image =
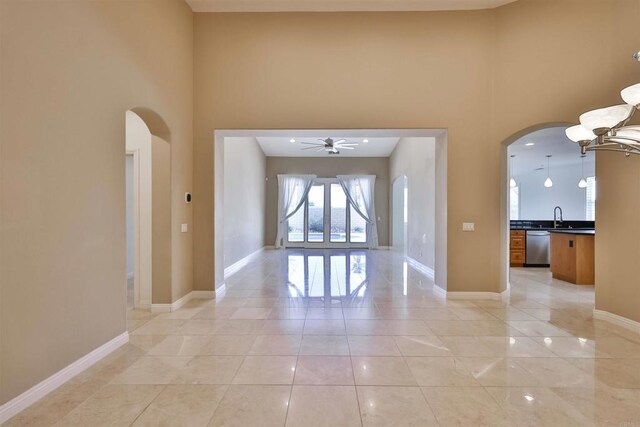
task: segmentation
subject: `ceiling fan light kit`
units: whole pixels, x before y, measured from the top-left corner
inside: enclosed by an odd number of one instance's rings
[[[616,105],[583,113],[579,118],[580,124],[567,128],[565,132],[568,138],[579,145],[583,155],[588,151],[611,151],[624,153],[627,157],[631,154],[640,155],[640,126],[628,125],[635,113],[640,107],[640,82],[622,90],[620,94],[625,104]],[[640,51],[633,55],[635,60],[640,60]]]
[[[309,142],[301,141],[300,144],[306,146],[300,149],[303,150],[312,150],[315,152],[319,152],[326,151],[328,155],[336,155],[340,154],[340,149],[350,150],[354,150],[357,145],[358,147],[359,142],[350,142],[345,139],[340,139],[336,140],[329,138],[323,139],[319,138],[317,142]]]

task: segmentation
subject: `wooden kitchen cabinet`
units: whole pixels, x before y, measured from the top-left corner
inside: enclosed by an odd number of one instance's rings
[[[522,230],[511,230],[510,235],[510,266],[515,267],[521,267],[524,265],[526,258],[526,231]]]
[[[595,260],[595,236],[587,234],[575,234],[559,233],[551,232],[551,267],[552,277],[561,280],[576,284],[585,284],[589,285],[594,284],[595,280],[594,268]]]

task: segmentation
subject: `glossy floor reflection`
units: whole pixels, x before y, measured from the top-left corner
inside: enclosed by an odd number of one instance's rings
[[[141,311],[129,311],[131,342],[13,419],[7,425],[56,425],[315,426],[387,425],[406,426],[591,426],[640,426],[640,335],[592,318],[594,287],[573,285],[551,279],[547,269],[512,269],[510,300],[506,302],[484,300],[462,301],[445,300],[430,280],[407,266],[396,253],[384,251],[269,251],[228,280],[225,294],[215,300],[194,300],[176,312],[156,315]]]

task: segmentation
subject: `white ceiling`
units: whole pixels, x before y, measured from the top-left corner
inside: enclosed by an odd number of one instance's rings
[[[330,137],[336,141],[340,139],[345,139],[349,142],[356,142],[360,144],[354,147],[354,150],[341,149],[339,155],[329,155],[326,151],[316,152],[313,150],[302,150],[310,145],[301,144],[301,142],[320,142],[317,137],[294,137],[295,143],[290,142],[291,137],[255,137],[264,152],[266,156],[273,157],[377,157],[386,157],[390,156],[400,139],[399,137],[367,137],[368,143],[363,143],[364,137],[344,137],[340,135],[331,135],[322,136],[323,139]]]
[[[426,11],[491,9],[517,0],[186,0],[194,12],[298,12],[302,11],[311,12],[365,11]]]
[[[531,172],[538,168],[542,167],[546,169],[547,165],[547,160],[546,155],[551,154],[550,163],[551,169],[566,165],[577,164],[581,162],[581,154],[578,145],[569,140],[564,133],[566,127],[554,127],[533,132],[520,138],[508,147],[508,154],[517,156],[511,159],[514,173],[518,175]],[[595,155],[590,151],[585,158],[585,169],[592,170],[595,164]],[[526,143],[533,143],[534,145],[527,146]]]
[[[215,131],[215,140],[231,138],[255,138],[266,155],[274,157],[332,157],[336,158],[343,157],[389,157],[401,138],[423,138],[433,141],[444,133],[445,129],[336,129],[258,130],[241,130],[223,129]],[[340,150],[340,155],[330,155],[325,152],[316,153],[311,150],[300,150],[307,145],[300,144],[301,141],[310,142],[317,142],[319,138],[324,139],[329,137],[335,140],[345,139],[351,142],[356,142],[360,144],[353,150]],[[295,144],[290,142],[291,138],[296,140]],[[363,142],[364,138],[369,140],[368,144]]]

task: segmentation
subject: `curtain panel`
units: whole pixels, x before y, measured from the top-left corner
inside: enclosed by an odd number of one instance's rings
[[[338,175],[337,178],[345,193],[350,204],[358,214],[364,218],[367,224],[367,232],[369,248],[374,249],[378,248],[378,242],[377,219],[375,211],[375,175]]]
[[[303,206],[308,194],[317,175],[288,175],[278,174],[278,220],[275,247],[280,248],[283,244],[283,240],[287,231],[287,220],[292,216]]]

